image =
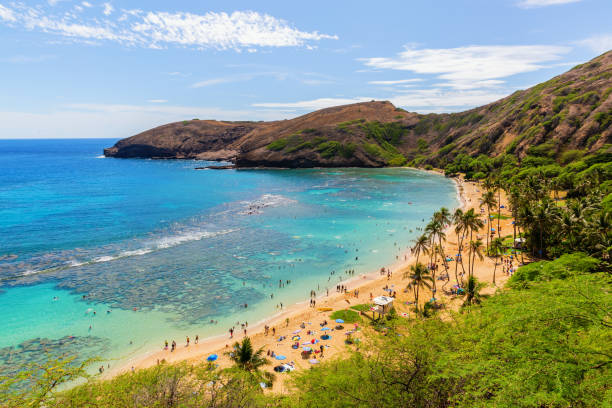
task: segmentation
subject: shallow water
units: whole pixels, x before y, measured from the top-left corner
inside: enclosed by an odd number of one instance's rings
[[[406,169],[340,169],[195,171],[205,162],[100,159],[101,148],[112,145],[112,140],[42,140],[34,141],[0,141],[0,317],[0,362],[5,370],[44,354],[77,353],[83,357],[97,355],[115,362],[160,346],[166,338],[182,344],[186,335],[203,337],[224,333],[238,321],[254,323],[276,312],[280,301],[286,305],[307,299],[311,289],[322,292],[344,278],[346,268],[365,274],[392,262],[416,234],[415,228],[441,206],[454,208],[459,204],[453,182],[440,176]],[[279,279],[286,283],[279,289]]]

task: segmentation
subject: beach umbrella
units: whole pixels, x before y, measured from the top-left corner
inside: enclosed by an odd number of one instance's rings
[[[331,336],[327,334],[323,335],[321,337],[322,340],[327,340],[331,339]]]
[[[331,329],[327,327],[323,327],[322,329],[321,327],[321,331],[326,331]]]
[[[319,360],[315,359],[311,359],[310,358],[309,363],[314,364],[318,364],[319,362]]]
[[[291,333],[293,334],[297,334],[302,331],[300,330],[302,329],[297,329],[299,330],[295,330],[295,331]]]
[[[299,336],[293,336],[292,339],[293,341],[297,341],[301,339],[301,337]]]
[[[286,356],[282,355],[277,355],[274,357],[278,360],[285,360],[286,358]]]
[[[344,320],[340,319],[336,319],[335,322],[338,323],[345,323]]]
[[[218,357],[218,355],[217,354],[213,354],[207,357],[207,361],[211,361],[209,362],[216,361]]]
[[[308,346],[304,346],[303,349],[304,351],[308,352],[312,351],[312,348]]]

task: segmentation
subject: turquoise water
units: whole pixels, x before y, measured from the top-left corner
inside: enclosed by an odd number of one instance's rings
[[[453,182],[440,176],[407,169],[314,169],[292,170],[193,170],[206,162],[107,159],[99,156],[103,148],[112,145],[115,140],[57,140],[11,141],[0,141],[0,317],[0,367],[12,371],[21,363],[61,353],[77,354],[82,357],[99,356],[113,363],[161,346],[166,338],[182,344],[186,335],[205,337],[224,333],[238,321],[254,323],[277,312],[280,301],[286,305],[307,299],[311,289],[322,291],[327,287],[333,288],[345,269],[355,269],[357,273],[368,273],[393,262],[416,234],[415,229],[440,206],[455,207],[459,204]],[[279,280],[292,282],[279,289]]]

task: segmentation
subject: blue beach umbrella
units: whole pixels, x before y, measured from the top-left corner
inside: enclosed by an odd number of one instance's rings
[[[322,329],[321,327],[321,331],[326,331],[331,329],[327,327],[323,327]]]
[[[344,320],[340,319],[336,319],[335,322],[338,323],[345,323]]]
[[[304,346],[303,349],[304,351],[308,352],[312,351],[312,348],[308,346]]]
[[[278,360],[285,360],[286,358],[286,356],[282,355],[277,355],[274,357]]]
[[[213,354],[207,357],[207,361],[212,362],[212,361],[216,361],[218,359],[218,355],[217,354]]]

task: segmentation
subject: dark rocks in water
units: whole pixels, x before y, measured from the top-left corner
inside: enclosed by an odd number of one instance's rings
[[[209,169],[216,170],[231,169],[235,169],[236,167],[236,165],[231,164],[229,165],[212,165],[201,167],[196,167],[195,170],[205,170]]]

